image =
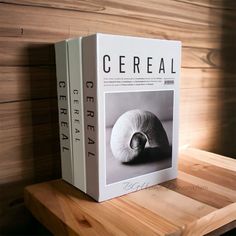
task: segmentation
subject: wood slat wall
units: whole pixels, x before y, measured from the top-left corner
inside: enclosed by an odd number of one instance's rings
[[[183,44],[183,53],[181,83],[180,126],[180,146],[191,146],[233,157],[236,156],[236,31],[236,1],[232,0],[165,0],[132,0],[124,2],[116,0],[89,0],[85,1],[59,0],[54,1],[42,0],[37,1],[29,0],[7,0],[0,2],[0,169],[0,231],[5,232],[25,232],[29,230],[32,219],[23,206],[23,187],[28,184],[60,177],[59,141],[58,137],[55,66],[53,43],[66,38],[99,32],[167,39],[181,40]]]

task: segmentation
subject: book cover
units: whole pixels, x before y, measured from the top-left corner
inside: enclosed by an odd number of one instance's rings
[[[85,130],[85,148],[86,170],[87,193],[99,201],[122,195],[133,191],[175,178],[177,174],[178,130],[179,77],[180,67],[181,43],[177,41],[172,41],[100,34],[82,38],[83,50],[83,65],[84,102]]]

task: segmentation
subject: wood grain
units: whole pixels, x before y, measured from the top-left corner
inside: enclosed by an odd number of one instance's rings
[[[34,178],[38,175],[45,176],[52,176],[60,171],[58,168],[59,166],[59,152],[57,108],[56,99],[52,100],[42,100],[7,103],[0,104],[0,114],[1,112],[0,123],[2,124],[0,138],[0,147],[1,151],[0,160],[0,167],[1,171],[0,178],[0,183],[3,184],[27,179]]]
[[[60,177],[60,165],[58,137],[54,43],[63,39],[76,36],[86,35],[99,32],[154,38],[171,39],[181,40],[183,46],[180,100],[180,148],[187,146],[192,146],[234,157],[236,156],[235,138],[236,134],[236,98],[236,69],[235,65],[236,57],[236,5],[234,0],[225,1],[177,0],[155,1],[131,0],[127,2],[123,2],[116,0],[105,0],[101,1],[93,0],[82,1],[62,0],[49,1],[45,0],[34,1],[30,0],[0,0],[0,7],[0,151],[0,188],[8,189],[10,194],[5,193],[1,196],[1,215],[0,229],[4,233],[16,232],[25,234],[30,224],[30,217],[26,212],[22,203],[22,189],[27,184]],[[225,205],[229,201],[234,201],[232,194],[221,187],[227,198],[217,195],[219,202],[213,206],[218,207]],[[179,181],[179,185],[187,186],[195,181],[197,177],[188,179],[190,174],[185,173]],[[209,192],[214,191],[219,185],[211,183]],[[207,191],[201,199],[208,203]],[[228,168],[230,164],[223,162],[224,168]],[[221,167],[219,159],[214,165]],[[208,184],[208,179],[200,180]],[[188,195],[193,196],[193,192],[189,191]],[[8,206],[13,202],[13,207]]]
[[[56,98],[56,81],[55,66],[33,66],[0,66],[0,87],[9,89],[5,90],[3,89],[0,95],[0,103],[21,101],[26,100],[52,98]],[[221,97],[226,93],[229,99],[219,100],[218,103],[226,103],[231,105],[236,101],[232,94],[236,85],[235,75],[232,73],[226,73],[224,74],[222,69],[213,68],[206,68],[202,69],[196,68],[182,68],[181,73],[181,100],[184,105],[191,104],[192,106],[192,99],[199,103],[196,107],[196,109],[200,109],[199,104],[204,100],[212,98],[212,102],[220,96]],[[211,102],[211,104],[216,106],[218,105]],[[189,96],[189,94],[193,94],[193,96]],[[225,82],[222,84],[222,79]],[[206,102],[207,105],[210,102]]]
[[[0,65],[21,65],[32,64],[53,63],[54,57],[50,51],[50,46],[44,45],[40,42],[53,42],[69,37],[90,34],[96,32],[105,32],[130,35],[162,38],[167,32],[172,32],[172,35],[163,38],[169,38],[181,40],[183,43],[183,67],[194,67],[207,68],[222,67],[222,53],[221,48],[223,35],[224,37],[224,51],[229,52],[224,54],[227,58],[227,63],[233,64],[232,60],[235,56],[230,53],[233,41],[230,32],[235,29],[235,25],[231,23],[234,19],[231,19],[236,14],[233,14],[229,21],[226,25],[228,30],[226,34],[215,36],[219,41],[216,46],[213,39],[209,38],[209,45],[206,45],[208,41],[206,33],[211,37],[215,35],[214,32],[210,32],[211,25],[205,24],[202,30],[202,34],[201,43],[194,44],[199,37],[200,33],[193,27],[192,23],[186,23],[186,25],[181,26],[180,22],[176,21],[176,16],[172,14],[173,18],[169,24],[167,20],[158,23],[151,16],[149,21],[145,21],[137,16],[135,18],[124,15],[117,15],[103,14],[95,12],[76,12],[68,10],[62,10],[46,8],[42,11],[38,11],[37,7],[25,6],[19,7],[14,5],[2,4],[0,11],[0,20],[4,28],[4,37],[1,43],[4,45],[2,52],[4,56]],[[20,24],[19,29],[23,31],[21,37],[12,37],[12,31],[15,30],[10,27],[9,37],[6,37],[6,29],[9,24],[11,25],[11,19],[7,19],[10,12],[15,15],[13,20]],[[40,61],[43,57],[39,54],[49,55],[52,61]],[[165,32],[152,32],[155,23],[156,30],[165,28]],[[186,32],[187,27],[194,31],[198,35],[193,35],[193,32]],[[24,11],[29,12],[23,19],[21,16]],[[180,31],[185,35],[185,38],[178,35]],[[221,33],[221,24],[216,31]],[[60,30],[54,26],[60,24]],[[204,14],[209,20],[208,12]],[[32,46],[32,39],[36,43]],[[213,25],[213,30],[218,27]],[[4,50],[5,49],[9,52],[6,54]],[[150,28],[151,33],[148,32],[148,28]],[[63,16],[63,22],[60,21]],[[30,18],[34,19],[33,23]],[[36,57],[39,61],[35,61]],[[195,24],[200,24],[195,21]],[[78,29],[77,25],[81,26]],[[38,41],[38,51],[37,48],[37,43]],[[11,49],[12,53],[9,53]]]
[[[56,98],[56,84],[55,67],[14,67],[0,67],[0,88],[8,88],[2,90],[0,96],[0,103],[13,102],[17,102],[17,101],[37,99]]]
[[[180,163],[179,167],[179,171],[180,170],[191,175],[193,175],[209,181],[215,183],[219,183],[219,184],[232,189],[236,191],[236,180],[235,182],[236,177],[236,173],[233,171],[227,169],[223,169],[222,167],[211,166],[213,165],[198,160],[196,161],[193,159],[189,160],[189,159],[186,155],[186,158],[183,154],[183,157],[184,161]]]
[[[21,28],[27,35],[27,33],[33,37],[32,33],[36,34],[34,38],[42,37],[43,32],[49,31],[48,37],[54,37],[63,32],[71,34],[80,32],[84,34],[84,30],[88,35],[88,29],[92,30],[96,21],[96,31],[131,34],[153,36],[171,38],[175,37],[183,41],[185,46],[191,46],[211,48],[217,48],[220,42],[221,26],[223,20],[222,16],[224,12],[227,15],[227,28],[235,28],[233,21],[235,18],[234,11],[223,12],[219,9],[197,6],[193,4],[187,4],[176,1],[168,1],[164,3],[161,1],[132,1],[122,4],[118,1],[104,1],[100,2],[96,1],[81,1],[71,2],[72,7],[67,7],[69,2],[61,1],[60,5],[55,0],[53,5],[47,1],[20,1],[14,1],[18,4],[22,4],[21,8],[14,5],[2,4],[2,21],[9,25],[14,19],[5,20],[3,15],[9,10],[14,11],[16,18],[20,18]],[[31,10],[24,19],[19,16],[23,9]],[[33,29],[30,25],[38,23],[41,19],[42,25],[38,24],[39,28]],[[35,21],[29,24],[28,19],[33,16]],[[47,14],[47,18],[41,17],[37,9],[42,9],[40,12],[43,16]],[[60,29],[55,29],[56,23],[60,23]],[[61,14],[64,19],[62,23],[60,19]],[[195,14],[188,14],[195,9]],[[49,24],[46,28],[44,24],[45,21]],[[77,23],[83,23],[78,28]],[[213,46],[205,47],[209,44]],[[15,24],[10,27],[16,27]],[[50,10],[54,7],[54,11]],[[174,10],[178,7],[178,11]],[[107,28],[103,28],[106,24]],[[209,13],[212,16],[209,18]],[[156,27],[154,30],[154,24]],[[128,24],[129,28],[126,27]]]
[[[5,37],[2,41],[0,37],[0,42],[3,48],[0,52],[1,59],[0,66],[26,66],[37,65],[37,66],[54,65],[55,64],[54,53],[54,45],[51,43],[44,43],[34,42],[22,40],[13,41],[12,38]],[[183,56],[182,67],[185,68],[222,68],[221,59],[221,51],[217,49],[193,48],[188,47],[184,47],[182,51]],[[231,65],[233,64],[232,59],[234,59],[229,57],[228,60]],[[94,31],[90,33],[97,32]],[[60,41],[59,40],[54,41]]]
[[[175,180],[169,181],[162,184],[161,185],[165,187],[181,194],[183,194],[191,198],[202,202],[212,206],[216,208],[221,208],[235,202],[234,199],[230,199],[226,196],[219,194],[208,189],[203,187],[205,185],[200,185],[195,182],[190,182],[186,180],[183,180],[183,174],[184,176],[189,175],[184,172],[183,173],[181,177],[182,177]],[[197,197],[196,195],[196,190],[198,193]],[[212,195],[214,195],[214,198],[212,198]],[[192,177],[192,175],[189,176]]]
[[[213,212],[197,220],[191,224],[188,225],[185,230],[183,234],[183,236],[188,235],[203,235],[209,233],[214,230],[218,227],[221,227],[233,221],[235,221],[236,215],[236,204],[234,203],[233,203],[215,212]]]
[[[27,206],[37,219],[39,219],[52,233],[57,234],[61,231],[65,235],[192,235],[201,236],[212,232],[217,233],[217,229],[220,228],[220,232],[224,234],[224,229],[228,230],[235,225],[233,223],[236,219],[236,191],[233,186],[226,185],[221,182],[201,182],[202,177],[196,176],[194,172],[191,176],[191,182],[183,184],[183,180],[178,178],[174,180],[139,191],[101,203],[97,203],[83,193],[62,180],[51,181],[27,187],[25,191],[25,202]],[[193,157],[201,155],[203,160],[205,155],[215,162],[215,155],[195,149],[186,149],[184,152],[184,159],[180,153],[180,166],[186,161],[186,156],[191,162]],[[208,187],[213,184],[223,188],[234,193],[234,201],[228,201],[221,188],[209,191]],[[232,164],[232,166],[236,164],[236,160],[223,158]],[[187,177],[183,171],[180,178]],[[208,163],[213,169],[215,164]],[[216,161],[220,158],[216,155]],[[221,175],[220,171],[215,173]],[[228,228],[221,228],[226,225]],[[224,169],[223,171],[232,171]]]

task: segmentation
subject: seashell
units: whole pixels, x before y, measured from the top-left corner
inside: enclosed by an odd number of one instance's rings
[[[135,109],[126,112],[120,116],[114,125],[112,130],[110,144],[112,152],[115,158],[123,162],[128,162],[134,159],[140,155],[146,147],[153,148],[160,148],[160,150],[165,151],[169,150],[169,144],[167,136],[165,131],[160,121],[152,112]]]

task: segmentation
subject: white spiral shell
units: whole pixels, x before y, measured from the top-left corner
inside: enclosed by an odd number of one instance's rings
[[[159,119],[151,112],[137,109],[135,110],[131,110],[126,112],[120,116],[114,125],[112,130],[110,144],[112,152],[115,158],[123,162],[128,162],[132,160],[138,156],[146,147],[153,148],[159,148],[164,151],[169,149],[169,144],[167,136],[165,131]]]

